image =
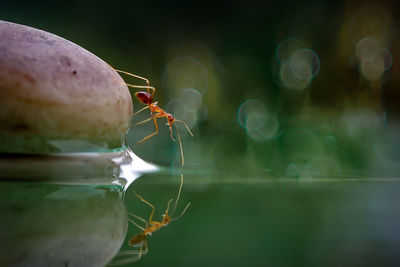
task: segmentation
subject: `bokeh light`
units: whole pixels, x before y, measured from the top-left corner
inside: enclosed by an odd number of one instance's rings
[[[179,97],[171,99],[168,103],[166,107],[167,111],[175,115],[177,119],[185,121],[190,128],[194,127],[198,121],[199,117],[203,121],[207,116],[207,109],[203,103],[202,96],[196,89],[192,88],[187,88],[179,92]]]
[[[266,107],[261,101],[254,99],[250,99],[241,104],[238,111],[238,120],[241,126],[247,130],[256,130],[262,127],[264,124],[268,116],[268,113]]]
[[[393,60],[391,52],[387,49],[385,48],[378,48],[375,52],[374,57],[379,58],[383,60],[384,67],[384,71],[388,71],[391,68]]]
[[[203,102],[202,100],[202,96],[196,89],[192,88],[188,88],[181,91],[179,96],[182,101],[184,102],[184,106],[187,111],[194,112],[198,111],[202,106]]]
[[[193,88],[200,92],[203,96],[207,90],[208,86],[208,73],[206,68],[202,62],[197,59],[193,57],[185,56],[181,56],[183,57],[178,57],[169,62],[164,72],[163,79],[163,87],[168,94],[171,98],[176,97],[180,94],[181,91],[187,88]]]
[[[313,78],[319,73],[320,67],[320,61],[316,53],[313,51],[309,49],[300,49],[295,52],[292,55],[290,60],[293,73],[303,79],[310,79],[309,75],[310,75],[311,72],[311,78]]]
[[[362,61],[366,60],[370,60],[373,56],[375,52],[379,47],[379,46],[376,40],[372,38],[368,37],[367,37],[358,41],[355,47],[355,53],[360,60]]]
[[[276,136],[279,128],[279,123],[277,117],[269,112],[266,107],[265,104],[258,100],[253,99],[249,99],[241,104],[238,110],[238,116],[237,114],[239,124],[245,129],[248,136],[254,140],[259,141],[265,140]]]
[[[255,130],[251,130],[247,129],[247,132],[248,136],[252,138],[253,140],[260,141],[266,140],[277,136],[278,134],[279,127],[279,123],[277,117],[271,114],[269,114],[264,123],[261,127]]]
[[[273,80],[278,85],[289,89],[302,90],[306,88],[311,84],[311,80],[319,73],[320,67],[320,60],[317,54],[312,50],[308,48],[306,44],[307,42],[300,39],[292,38],[288,38],[279,43],[275,50],[275,56],[276,62],[273,62]]]
[[[295,73],[294,70],[290,61],[286,61],[281,65],[280,72],[280,79],[285,88],[300,90],[307,88],[310,84],[311,82],[312,72],[311,67],[300,63],[305,63],[303,62],[297,62],[298,66],[295,66],[299,69],[295,69]],[[300,75],[296,75],[296,73],[300,73],[302,75],[300,78]]]
[[[285,174],[287,177],[296,178],[298,178],[300,174],[300,170],[298,166],[296,164],[292,163],[288,165],[286,169]]]
[[[385,71],[391,68],[392,62],[392,56],[389,50],[385,48],[381,48],[376,40],[370,37],[366,37],[358,41],[355,47],[355,54],[358,58],[360,71],[365,78],[370,81],[376,81],[381,79]]]
[[[385,67],[384,66],[384,60],[382,57],[374,56],[373,58],[369,60],[365,60],[361,62],[360,70],[364,77],[371,81],[375,81],[381,79],[384,72]]]
[[[279,43],[275,50],[275,59],[279,62],[277,63],[281,63],[290,59],[290,58],[296,51],[306,47],[305,41],[295,38],[287,38]]]
[[[189,128],[193,128],[194,126],[197,122],[197,113],[186,109],[186,107],[185,103],[182,99],[178,98],[174,98],[169,101],[166,106],[166,111],[174,115],[175,118],[180,120],[185,121]],[[179,127],[181,126],[180,124]]]

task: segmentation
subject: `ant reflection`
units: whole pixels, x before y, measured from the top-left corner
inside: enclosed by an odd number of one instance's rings
[[[179,216],[173,218],[177,205],[179,201],[182,189],[183,183],[183,174],[181,174],[180,179],[180,184],[177,196],[174,205],[172,212],[169,215],[169,209],[173,199],[170,199],[167,204],[167,208],[162,216],[163,217],[161,221],[154,221],[153,216],[155,212],[155,207],[141,196],[135,192],[135,194],[140,200],[148,205],[152,208],[152,213],[151,211],[148,221],[132,213],[128,214],[133,218],[128,218],[129,222],[133,224],[137,227],[143,232],[137,234],[130,239],[128,245],[135,247],[139,247],[139,250],[128,250],[119,252],[116,257],[127,256],[129,257],[125,258],[112,261],[109,265],[117,265],[124,264],[136,261],[140,259],[142,255],[144,255],[148,253],[147,237],[153,233],[161,228],[166,226],[170,223],[181,218],[189,207],[191,203],[188,203]],[[144,224],[143,226],[137,221],[139,221]]]

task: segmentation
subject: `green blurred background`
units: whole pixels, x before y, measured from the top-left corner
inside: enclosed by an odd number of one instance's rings
[[[228,1],[209,4],[187,1],[93,1],[1,1],[0,18],[46,30],[71,40],[97,55],[113,66],[148,78],[157,89],[156,96],[160,106],[188,123],[195,136],[191,138],[184,128],[180,127],[185,158],[185,180],[181,203],[193,202],[183,218],[151,237],[149,255],[134,264],[144,266],[242,266],[250,264],[254,266],[397,266],[399,262],[399,186],[398,179],[400,148],[399,99],[400,95],[399,54],[399,7],[397,2],[379,1]],[[136,142],[153,131],[152,122],[131,128],[128,141],[134,152],[145,159],[165,167],[162,173],[145,175],[133,184],[126,194],[127,209],[147,219],[149,208],[132,195],[132,187],[157,207],[157,221],[170,197],[175,197],[179,182],[180,153],[178,145],[170,140],[168,127],[161,127],[158,135],[136,147]],[[133,123],[147,118],[149,114],[143,113],[132,119]],[[133,225],[129,230],[128,239],[139,231]],[[143,106],[134,99],[134,110]],[[141,83],[125,77],[130,83]]]
[[[195,2],[163,1],[62,1],[1,1],[0,6],[0,17],[5,20],[33,26],[62,36],[86,48],[113,66],[148,78],[157,89],[156,96],[160,106],[188,123],[196,136],[192,138],[181,128],[187,166],[266,176],[311,177],[395,177],[399,168],[397,162],[400,152],[398,136],[399,93],[398,64],[399,49],[398,28],[398,6],[395,2],[371,1],[281,1],[255,2],[228,1],[209,4]],[[169,139],[168,127],[163,127],[159,135],[136,147],[135,142],[153,131],[152,122],[130,129],[129,143],[137,154],[145,159],[165,165],[179,165],[179,148]],[[148,114],[133,118],[133,122],[146,118]],[[143,106],[135,100],[135,111]],[[134,84],[141,81],[126,79]]]

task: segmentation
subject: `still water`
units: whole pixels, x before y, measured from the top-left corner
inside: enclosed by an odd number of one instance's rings
[[[184,181],[175,216],[179,215],[187,204],[192,203],[182,217],[148,236],[148,253],[139,259],[120,266],[245,266],[249,264],[253,266],[400,266],[400,209],[398,205],[400,198],[400,179],[374,178],[297,178],[271,178],[250,176],[186,168],[183,172]],[[153,220],[160,221],[170,199],[176,199],[179,190],[181,170],[173,168],[145,174],[136,178],[124,192],[122,185],[71,184],[25,181],[2,181],[0,185],[0,249],[0,266],[105,266],[118,251],[139,250],[128,245],[130,238],[144,231],[128,221],[128,212],[148,220],[152,208],[135,196],[134,191],[156,208]],[[171,201],[170,212],[175,204]],[[137,224],[145,225],[136,219]]]
[[[91,185],[68,185],[33,182],[0,181],[0,266],[20,267],[31,266],[102,266],[111,259],[118,250],[125,237],[127,228],[126,209],[120,197],[121,187],[110,185],[103,186]]]
[[[203,175],[199,172],[185,173],[182,193],[177,214],[191,201],[191,205],[183,217],[154,233],[148,237],[149,252],[139,260],[122,266],[245,266],[249,264],[253,266],[395,266],[400,264],[400,210],[398,206],[400,199],[400,179],[288,179],[284,178],[266,179],[253,179],[249,177],[236,177],[232,175],[213,174]],[[175,198],[179,187],[180,175],[162,172],[145,175],[136,180],[126,192],[124,200],[128,210],[137,215],[147,219],[152,209],[135,197],[133,189],[156,207],[155,220],[160,221],[170,198]],[[134,225],[129,224],[127,237],[121,250],[136,249],[127,245],[129,239],[142,231]]]

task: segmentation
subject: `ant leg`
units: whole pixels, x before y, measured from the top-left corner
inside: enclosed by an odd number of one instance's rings
[[[139,195],[135,192],[134,193],[140,200],[148,205],[152,208],[152,212],[151,212],[148,222],[152,222],[152,218],[155,212],[155,207],[150,203],[143,198],[143,197]]]
[[[143,251],[142,255],[146,255],[148,253],[148,249],[147,240],[144,240],[144,244],[145,248],[144,253]]]
[[[144,107],[138,111],[137,111],[131,115],[132,117],[135,116],[141,112],[149,108],[149,106],[146,106]]]
[[[140,247],[139,253],[140,251],[138,258],[140,259],[142,255],[142,250],[143,244],[141,244]]]
[[[140,122],[138,122],[132,125],[135,126],[148,122],[146,121],[150,121],[152,118],[151,116],[150,118]],[[143,108],[135,113],[131,115],[132,117],[136,115],[144,110],[148,108],[147,106]],[[123,132],[125,132],[133,126],[129,126],[125,128],[124,127]]]
[[[131,219],[128,218],[128,221],[133,224],[137,227],[143,231],[145,231],[145,228],[142,227]]]
[[[148,122],[146,121],[150,121],[152,118],[151,116],[150,118],[140,122],[138,122],[134,124],[133,125],[134,127],[135,126]],[[123,131],[125,134],[126,135],[127,135],[126,131],[132,127],[132,124],[131,126],[129,126],[123,129]],[[145,109],[145,108],[142,109],[130,116],[134,116]]]
[[[146,106],[144,107],[138,111],[132,114],[131,117],[133,117],[140,113],[141,112],[147,109],[148,108],[150,107],[148,106]],[[126,132],[129,128],[130,130],[131,126],[129,126],[125,128],[124,127],[123,132]]]
[[[139,144],[147,140],[152,137],[158,133],[158,127],[156,119],[156,117],[152,117],[154,122],[155,128],[155,132],[154,132],[151,134],[145,137],[136,143]],[[150,119],[147,120],[142,122],[142,123],[145,122],[149,121]]]
[[[133,125],[136,126],[147,122],[153,119],[153,117],[149,117],[151,118],[146,119],[143,121],[138,122]]]
[[[145,238],[144,242],[144,246],[145,248],[143,252],[143,244],[140,245],[140,249],[139,260],[142,255],[146,255],[148,252],[148,248],[147,241]]]
[[[145,78],[138,75],[133,74],[128,72],[116,69],[113,69],[117,72],[125,74],[129,76],[143,80],[148,84],[149,84],[149,80]]]
[[[147,91],[150,95],[150,91],[149,91],[151,88],[152,92],[152,98],[154,95],[154,93],[156,89],[153,87],[148,85],[146,86],[137,85],[126,83],[125,83],[128,87],[132,88],[141,89],[147,89]]]
[[[129,213],[127,214],[141,221],[146,224],[147,224],[147,221],[141,217],[137,215],[132,213]]]
[[[122,265],[123,264],[134,262],[140,259],[140,258],[143,253],[139,250],[124,250],[126,251],[121,251],[115,256],[118,257],[128,255],[136,255],[136,256],[118,260],[114,260],[109,263],[108,266]]]
[[[146,87],[139,87],[135,85],[133,85],[127,84],[127,86],[135,88],[143,88],[147,89],[148,93],[150,93],[149,90],[150,89],[152,89],[152,97],[154,96],[155,88],[150,86],[150,84],[149,80],[145,78],[138,75],[133,74],[125,71],[114,69],[117,72],[125,74],[132,77],[140,79],[145,81],[147,85]]]

